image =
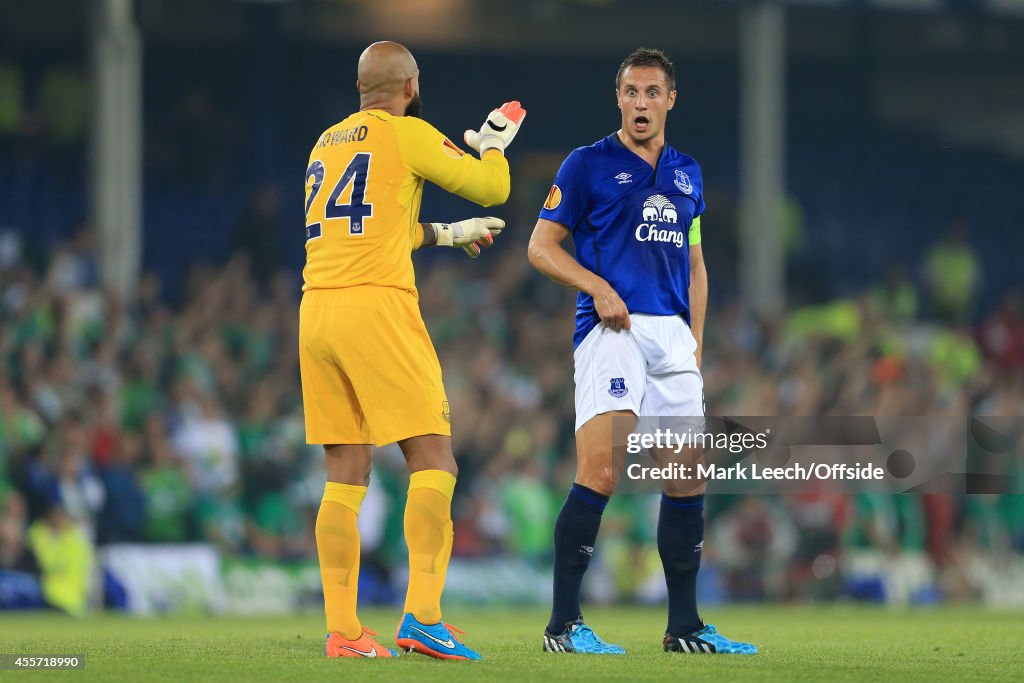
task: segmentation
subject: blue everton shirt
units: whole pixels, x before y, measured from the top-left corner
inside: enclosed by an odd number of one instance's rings
[[[563,162],[539,217],[563,224],[571,230],[575,242],[576,258],[581,265],[607,280],[623,300],[629,312],[659,315],[682,315],[689,321],[689,234],[692,223],[699,230],[699,217],[705,209],[701,171],[696,161],[666,144],[655,168],[624,145],[614,133],[592,145],[574,150]],[[574,347],[578,346],[599,321],[591,295],[581,292],[578,296]]]

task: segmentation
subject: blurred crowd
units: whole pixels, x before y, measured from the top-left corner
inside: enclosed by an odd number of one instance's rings
[[[218,266],[196,266],[188,277],[181,306],[169,307],[156,276],[146,276],[130,301],[99,288],[94,241],[87,230],[52,250],[43,264],[30,265],[18,233],[0,233],[0,570],[40,575],[47,602],[73,613],[86,608],[84,574],[104,544],[208,542],[225,555],[294,560],[315,558],[313,526],[324,479],[322,450],[305,444],[296,343],[300,281],[288,270],[265,277],[242,252]],[[416,255],[421,306],[442,364],[453,417],[453,438],[461,473],[454,508],[456,557],[510,556],[542,567],[548,560],[553,521],[574,472],[572,354],[573,294],[532,272],[521,243],[507,241],[472,262],[455,253]],[[898,269],[857,297],[796,309],[773,321],[758,321],[712,297],[703,355],[707,409],[709,415],[1021,415],[1024,399],[1024,318],[1019,291],[972,317],[973,300],[948,301],[926,275],[919,284]],[[795,496],[711,496],[705,561],[723,597],[739,599],[809,599],[904,590],[906,599],[986,597],[995,568],[1024,550],[1024,496],[872,496],[810,490]],[[661,580],[654,538],[657,497],[625,494],[612,500],[602,532],[601,596],[655,600]],[[369,496],[360,518],[366,566],[384,573],[401,563],[405,473],[399,450],[380,448]],[[872,584],[871,567],[850,564],[857,552],[908,578],[903,589]],[[943,240],[930,251],[929,261],[963,261],[964,242]]]

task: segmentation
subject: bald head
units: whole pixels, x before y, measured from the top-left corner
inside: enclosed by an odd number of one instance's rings
[[[371,44],[361,55],[358,63],[357,88],[362,96],[394,95],[403,90],[407,80],[417,76],[418,68],[412,55],[403,45],[389,41],[382,41]]]

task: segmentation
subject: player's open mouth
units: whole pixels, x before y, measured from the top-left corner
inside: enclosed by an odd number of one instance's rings
[[[634,121],[634,125],[638,132],[643,132],[647,129],[649,122],[648,118],[644,116],[638,116]]]

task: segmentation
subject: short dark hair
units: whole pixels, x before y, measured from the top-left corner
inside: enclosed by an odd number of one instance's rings
[[[619,89],[624,71],[631,67],[657,67],[661,68],[665,76],[669,91],[675,90],[675,78],[674,65],[661,49],[650,49],[641,47],[632,52],[619,66],[615,79],[616,91]]]

